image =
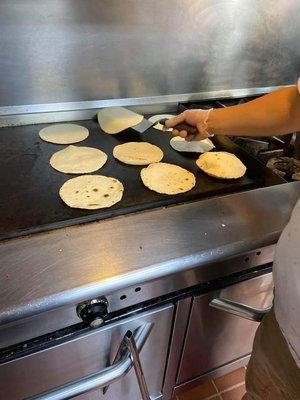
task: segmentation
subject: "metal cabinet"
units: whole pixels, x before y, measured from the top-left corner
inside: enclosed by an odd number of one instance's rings
[[[194,298],[182,357],[177,380],[177,386],[201,376],[245,356],[251,352],[253,340],[258,323],[244,319],[210,307],[210,302],[214,299],[219,297],[245,304],[253,307],[262,308],[268,307],[272,303],[273,289],[272,273],[269,273],[225,288],[221,290],[202,295]]]
[[[77,383],[83,378],[101,371],[112,363],[124,336],[128,330],[135,332],[142,329],[144,325],[151,326],[151,330],[140,353],[140,357],[145,379],[152,399],[160,399],[173,315],[173,305],[168,305],[145,313],[137,314],[133,317],[122,320],[67,340],[63,343],[49,348],[0,365],[0,398],[10,400],[23,399],[71,382]],[[127,373],[128,367],[121,378],[112,383],[104,395],[102,389],[97,388],[75,397],[81,400],[118,399],[139,400],[141,396],[134,367]]]

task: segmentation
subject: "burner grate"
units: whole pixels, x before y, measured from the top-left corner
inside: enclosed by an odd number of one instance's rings
[[[267,163],[267,167],[268,167],[273,170],[273,171],[287,180],[300,180],[300,160],[298,160],[292,157],[287,157],[284,156],[280,157],[275,157],[270,159]]]

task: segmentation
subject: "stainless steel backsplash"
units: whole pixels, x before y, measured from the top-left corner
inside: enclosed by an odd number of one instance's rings
[[[300,73],[300,0],[41,0],[0,0],[0,107],[16,105],[143,97],[243,88],[262,87],[293,84]]]

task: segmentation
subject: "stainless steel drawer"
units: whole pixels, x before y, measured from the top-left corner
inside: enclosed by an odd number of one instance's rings
[[[95,330],[59,345],[50,348],[0,365],[0,399],[11,400],[23,399],[40,393],[100,371],[112,363],[121,341],[127,330],[135,330],[147,323],[152,323],[152,329],[140,354],[143,370],[150,394],[153,399],[160,397],[169,341],[174,305],[170,305],[145,313],[138,314],[131,318],[126,318],[122,321]],[[125,377],[114,383],[109,387],[105,396],[100,388],[76,397],[81,400],[89,400],[104,399],[108,400],[117,399],[139,400],[141,396],[133,368]]]
[[[216,309],[209,306],[212,299],[220,297],[246,304],[253,307],[263,308],[267,307],[271,304],[273,295],[273,285],[272,274],[270,273],[225,288],[220,291],[213,292],[194,298],[183,354],[177,380],[178,385],[191,380],[251,353],[253,340],[258,323],[241,318]]]

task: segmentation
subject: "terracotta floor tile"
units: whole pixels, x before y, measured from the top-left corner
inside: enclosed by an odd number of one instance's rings
[[[246,372],[244,367],[241,368],[223,376],[214,379],[215,384],[220,392],[230,388],[235,385],[245,381],[245,372]]]
[[[195,388],[182,394],[178,396],[177,395],[178,400],[203,400],[207,398],[208,397],[212,396],[217,393],[216,389],[211,381],[206,381],[201,384]]]
[[[222,393],[221,395],[223,400],[241,400],[246,391],[244,385],[243,385],[241,386],[240,386],[227,392]]]

